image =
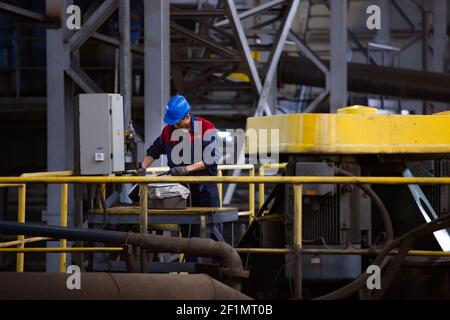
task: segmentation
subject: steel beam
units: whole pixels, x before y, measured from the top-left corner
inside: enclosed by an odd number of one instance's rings
[[[34,20],[40,22],[47,22],[47,18],[43,15],[32,11],[15,6],[7,3],[1,2],[0,3],[0,11],[7,12],[5,13],[10,13],[23,17]]]
[[[66,72],[72,79],[84,92],[89,93],[101,93],[104,91],[100,87],[72,58],[70,65],[70,67],[66,69]]]
[[[381,29],[377,31],[376,41],[377,43],[386,44],[390,44],[391,40],[391,4],[392,0],[378,0],[378,4],[380,8],[381,12]]]
[[[120,46],[120,40],[117,39],[97,32],[95,32],[91,37],[106,44],[119,48]],[[131,49],[130,49],[132,53],[135,53],[144,55],[144,49],[138,46],[133,46],[132,44]]]
[[[257,70],[256,65],[251,55],[251,51],[247,40],[245,34],[243,27],[239,18],[237,10],[235,5],[234,0],[225,0],[225,2],[228,14],[234,34],[237,36],[237,44],[240,52],[244,59],[244,63],[248,72],[252,84],[256,93],[259,94],[262,89],[262,84]]]
[[[119,0],[119,23],[120,45],[119,49],[120,65],[120,92],[123,97],[124,119],[124,129],[131,122],[131,109],[132,87],[132,66],[131,47],[130,14],[130,0]]]
[[[175,31],[194,40],[199,42],[212,49],[219,53],[223,54],[226,56],[233,57],[237,57],[239,53],[234,50],[224,47],[216,42],[203,37],[188,29],[175,23],[171,23],[170,28]]]
[[[169,99],[170,93],[170,58],[170,25],[170,18],[169,1],[163,0],[153,0],[151,1],[144,1],[145,39],[145,110],[144,114],[145,120],[145,145],[148,146],[160,135],[163,127],[163,118],[165,107]],[[143,155],[138,155],[139,159],[143,159]]]
[[[65,28],[61,27],[57,29],[48,29],[46,35],[46,46],[52,50],[47,50],[47,171],[73,170],[74,166],[75,150],[75,139],[74,135],[75,129],[75,119],[73,89],[73,85],[64,72],[68,65],[70,60],[68,51],[65,44],[70,35],[69,31]],[[42,219],[49,225],[60,225],[60,187],[57,185],[47,185],[47,207]],[[65,9],[73,2],[69,0],[46,0],[46,15],[56,19],[63,20],[65,16]],[[59,270],[59,261],[58,256],[48,254],[46,270],[55,272]],[[71,219],[73,215],[73,189],[69,190],[69,218]],[[59,246],[59,242],[50,242],[47,243],[48,247]]]
[[[281,23],[282,27],[279,32],[279,34],[275,42],[275,46],[273,49],[269,58],[267,71],[265,74],[265,78],[262,90],[261,91],[257,107],[256,115],[263,115],[263,111],[265,111],[267,115],[271,115],[271,110],[264,107],[268,105],[267,100],[272,83],[276,78],[276,72],[278,64],[280,58],[286,42],[293,21],[297,13],[297,11],[300,1],[298,0],[292,0],[290,6],[286,8],[287,14],[283,22]]]
[[[442,73],[447,72],[445,64],[445,60],[447,44],[448,40],[447,31],[447,12],[448,6],[447,1],[438,0],[434,0],[433,3],[433,36],[432,40],[433,46],[433,62],[432,71]],[[433,112],[439,112],[447,110],[446,104],[434,104]]]
[[[438,72],[447,72],[444,69],[444,62],[447,44],[448,40],[447,31],[447,10],[448,8],[447,1],[438,0],[434,0],[433,3],[433,28],[434,32],[433,37],[433,71]]]
[[[330,73],[330,113],[336,113],[337,109],[346,106],[348,93],[347,86],[347,62],[346,58],[347,44],[347,0],[335,0],[331,2],[331,50]]]
[[[87,40],[111,15],[118,7],[118,0],[105,0],[100,6],[87,20],[83,25],[81,29],[73,35],[69,42],[69,47],[71,51],[74,51],[81,47]]]
[[[329,71],[328,67],[324,64],[320,57],[316,55],[314,51],[311,49],[291,30],[289,34],[289,38],[301,53],[315,64],[324,74],[328,75]]]
[[[239,19],[243,19],[254,16],[255,15],[260,14],[278,5],[282,4],[286,2],[286,0],[273,0],[264,3],[260,5],[245,11],[238,14]],[[229,19],[225,19],[215,23],[216,28],[217,27],[226,27],[230,26],[231,23]]]

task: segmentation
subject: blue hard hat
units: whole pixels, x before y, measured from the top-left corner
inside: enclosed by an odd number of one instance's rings
[[[170,125],[175,125],[187,115],[191,110],[191,106],[187,101],[184,96],[178,95],[173,97],[172,97],[166,106],[166,111],[164,119],[164,122]]]

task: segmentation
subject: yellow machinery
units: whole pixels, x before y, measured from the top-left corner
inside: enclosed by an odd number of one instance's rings
[[[272,141],[273,145],[267,145],[265,141],[261,141],[257,146],[264,152],[268,146],[271,150],[278,147],[280,153],[289,154],[409,154],[450,154],[450,113],[445,113],[433,115],[387,115],[377,114],[377,109],[360,106],[354,106],[338,110],[338,114],[296,114],[249,118],[247,122],[247,129],[279,130],[279,141]]]
[[[278,163],[286,163],[283,174],[287,176],[353,176],[410,177],[417,176],[434,177],[449,176],[450,166],[447,160],[450,156],[450,112],[431,115],[397,115],[379,114],[378,109],[361,106],[352,106],[337,110],[337,114],[294,114],[249,118],[247,122],[247,136],[246,153],[254,158],[271,154],[272,161],[275,153],[279,153]],[[361,248],[376,248],[390,238],[399,237],[413,228],[448,212],[450,205],[450,194],[447,186],[427,186],[411,185],[399,187],[386,186],[358,187],[346,184],[336,185],[306,185],[302,189],[303,200],[302,209],[303,218],[302,239],[304,248],[311,250]],[[293,247],[297,241],[291,236],[295,228],[293,214],[295,210],[295,189],[289,185],[278,185],[271,188],[260,188],[259,200],[270,194],[265,204],[260,203],[260,211],[255,213],[255,222],[250,228],[239,244],[243,251],[246,247],[275,248]],[[303,277],[312,296],[317,285],[330,282],[335,284],[354,279],[370,265],[370,260],[363,257],[323,255],[303,255]],[[250,258],[253,279],[250,286],[256,293],[266,291],[263,280],[278,272],[295,257],[274,257],[268,260],[257,254]],[[446,229],[417,243],[415,249],[422,249],[450,251],[450,236]],[[284,269],[285,281],[295,278],[295,270],[289,266]],[[418,266],[429,266],[429,262],[413,259]],[[382,218],[384,212],[391,227],[387,228]],[[282,287],[283,276],[276,279]],[[412,263],[411,259],[405,259],[405,264]],[[419,275],[424,275],[423,268],[419,270]],[[443,295],[450,294],[443,289]],[[256,267],[264,264],[264,269]],[[253,137],[258,137],[256,144]]]

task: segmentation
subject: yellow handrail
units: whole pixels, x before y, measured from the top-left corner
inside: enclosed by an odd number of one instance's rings
[[[0,248],[4,248],[9,247],[16,246],[23,243],[31,243],[44,241],[51,240],[51,238],[41,237],[36,237],[32,238],[25,238],[27,239],[13,241],[5,242],[0,243]]]
[[[283,169],[285,168],[287,164],[285,163],[277,164],[267,163],[269,164],[264,164],[260,166],[259,171],[259,176],[265,176],[265,170],[268,169]],[[264,202],[265,196],[265,187],[264,183],[260,183],[259,186],[259,208],[261,208]]]
[[[61,201],[60,206],[61,210],[60,215],[60,226],[63,227],[67,227],[68,213],[68,184],[62,184],[61,187]],[[66,271],[66,262],[67,258],[65,252],[60,253],[59,272],[65,273]],[[67,246],[67,240],[65,239],[61,239],[60,242],[60,248],[66,248]]]
[[[254,165],[250,164],[236,164],[232,165],[218,165],[217,174],[218,177],[223,177],[222,172],[228,170],[249,170],[249,176],[251,177],[255,175],[255,170]],[[255,203],[254,205],[255,197],[255,186],[252,182],[249,185],[249,207],[248,212],[239,212],[240,216],[248,213],[249,217],[249,223],[253,222],[255,211]],[[219,193],[220,207],[222,207],[222,202],[223,194],[222,183],[217,183]]]
[[[428,185],[439,184],[450,185],[450,177],[342,177],[332,176],[328,177],[324,176],[259,176],[249,177],[225,176],[221,177],[213,176],[145,176],[134,176],[130,177],[122,176],[72,176],[70,177],[0,177],[0,183],[35,183],[58,184],[64,183],[75,184],[85,184],[112,183],[116,184],[121,183],[135,183],[139,184],[146,183],[230,183],[244,184],[259,183],[284,184],[366,184],[389,185],[398,185],[419,184]]]
[[[26,183],[20,185],[16,185],[19,187],[18,212],[18,223],[25,223],[26,217]],[[36,178],[47,177],[67,177],[73,175],[73,171],[56,171],[52,172],[45,172],[25,173],[21,175],[21,178]],[[64,195],[65,199],[65,210],[63,210],[63,190],[61,193],[61,224],[64,220],[67,227],[67,197],[68,199],[67,190],[67,184]],[[24,251],[17,251],[16,266],[16,272],[23,272],[24,270]],[[22,235],[18,235],[18,249],[24,249],[27,242]],[[60,256],[60,271],[63,270],[61,266],[64,260],[64,268],[65,266],[65,254]],[[60,243],[65,246],[66,244],[65,240],[61,240]]]
[[[29,248],[0,248],[0,253],[12,253],[10,252],[17,253],[15,252],[22,253],[66,253],[71,252],[75,253],[90,252],[112,252],[123,251],[123,247],[75,247],[69,248],[49,247],[37,248],[33,247],[33,248],[27,247]]]
[[[61,191],[61,225],[67,225],[67,200],[68,184],[73,183],[157,183],[171,182],[184,183],[237,183],[253,185],[259,183],[261,192],[261,184],[267,183],[280,184],[294,184],[294,198],[295,203],[294,222],[295,227],[294,238],[295,242],[294,250],[299,257],[302,250],[301,238],[302,222],[301,211],[302,199],[301,192],[303,184],[377,184],[396,185],[419,184],[441,184],[450,185],[450,177],[338,177],[334,176],[330,177],[309,177],[303,176],[299,177],[281,176],[264,176],[264,169],[269,168],[283,168],[287,164],[269,164],[261,166],[259,176],[254,176],[254,171],[247,177],[223,176],[188,176],[180,177],[162,176],[130,177],[122,176],[118,177],[104,176],[77,177],[71,176],[66,172],[59,177],[54,173],[46,173],[42,176],[34,174],[17,177],[0,177],[0,187],[19,187],[18,222],[25,223],[26,183],[44,183],[63,184]],[[66,244],[61,240],[61,248],[24,248],[25,239],[21,235],[17,238],[20,243],[18,248],[1,248],[0,252],[17,252],[17,272],[23,272],[23,252],[57,252],[61,254],[60,266],[62,271],[62,265],[66,258],[62,254],[66,252],[82,252],[96,249],[99,251],[112,249],[110,248],[65,248]],[[296,288],[300,289],[301,273],[295,276]],[[167,168],[152,168],[148,171],[163,171]],[[264,192],[260,193],[260,206],[265,198],[261,198],[261,193],[264,197]],[[236,169],[244,166],[230,166],[229,169]],[[254,203],[252,196],[250,191],[250,202]],[[253,168],[243,165],[251,172]],[[296,292],[297,296],[301,296],[301,292]],[[255,208],[250,206],[250,213]],[[219,169],[225,170],[224,166]]]
[[[26,191],[26,184],[0,184],[0,188],[5,188],[14,187],[18,188],[18,223],[25,223]],[[16,272],[23,272],[24,268],[24,257],[23,253],[18,253],[16,257]],[[23,235],[17,235],[17,243],[19,248],[24,248],[24,243],[25,243]]]

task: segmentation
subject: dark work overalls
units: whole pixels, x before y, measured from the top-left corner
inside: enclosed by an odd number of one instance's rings
[[[207,130],[215,130],[215,126],[210,122],[202,118],[191,116],[191,127],[190,131],[191,147],[191,163],[179,163],[175,164],[172,157],[172,150],[180,141],[171,141],[172,133],[176,128],[174,126],[168,125],[164,128],[161,134],[147,150],[147,155],[157,159],[163,154],[167,155],[168,161],[168,166],[171,168],[178,166],[185,166],[194,163],[194,142],[193,144],[194,135],[201,139],[202,147],[202,158],[203,162],[203,152],[208,145],[213,142],[214,138],[209,141],[204,141],[203,136]],[[217,184],[198,183],[189,185],[191,193],[191,201],[193,207],[219,207],[220,205]],[[180,225],[180,229],[183,237],[198,237],[200,233],[200,225]],[[192,173],[192,175],[207,176],[217,176],[217,162],[210,164],[205,162],[206,168],[200,171]],[[223,234],[221,225],[214,226],[219,230],[220,235]],[[195,131],[201,131],[201,137],[199,136],[200,132],[194,132],[194,128],[199,128]],[[197,122],[195,126],[193,122]]]

